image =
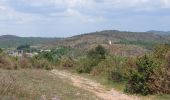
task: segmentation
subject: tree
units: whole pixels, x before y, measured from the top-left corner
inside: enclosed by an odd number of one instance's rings
[[[101,60],[101,59],[105,59],[106,55],[106,50],[103,46],[99,45],[94,49],[89,51],[88,53],[88,57],[91,58]]]
[[[106,58],[106,52],[105,48],[100,45],[99,45],[94,49],[90,50],[87,54],[87,57],[79,60],[80,65],[77,69],[78,72],[81,73],[90,73],[94,67],[98,65],[102,60]]]

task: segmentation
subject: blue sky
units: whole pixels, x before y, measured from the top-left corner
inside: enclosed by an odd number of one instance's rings
[[[0,35],[9,34],[23,36],[30,36],[53,37],[65,37],[90,32],[104,30],[113,30],[136,31],[140,31],[157,30],[170,31],[170,0],[0,0]]]

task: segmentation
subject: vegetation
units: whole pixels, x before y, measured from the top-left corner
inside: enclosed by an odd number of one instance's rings
[[[0,47],[0,55],[3,51]]]
[[[170,94],[170,79],[169,81],[170,75],[170,46],[166,44],[164,45],[161,44],[154,47],[152,51],[143,55],[136,57],[126,57],[113,55],[109,54],[107,50],[101,45],[99,45],[93,49],[89,50],[86,55],[76,58],[71,56],[72,54],[72,48],[68,47],[60,47],[50,50],[52,51],[47,51],[39,52],[39,55],[35,56],[31,58],[26,56],[20,57],[13,57],[9,56],[2,52],[0,54],[0,69],[6,69],[10,70],[15,69],[15,70],[22,69],[26,70],[30,69],[34,70],[35,69],[40,70],[38,69],[43,69],[50,70],[56,68],[59,66],[65,69],[69,69],[77,71],[79,73],[86,73],[95,76],[102,77],[110,83],[115,84],[115,83],[122,84],[126,83],[125,92],[135,94],[149,95],[150,94]],[[25,91],[26,89],[20,89],[20,83],[13,81],[16,79],[10,76],[9,75],[9,79],[4,80],[5,83],[0,82],[0,87],[4,86],[9,87],[6,92],[3,91],[7,89],[3,87],[0,91],[0,95],[5,96],[11,96],[11,94],[14,94],[16,98],[22,97],[25,98],[25,96],[29,98],[31,91]],[[21,46],[20,49],[26,48],[30,46]],[[8,84],[8,80],[11,80],[10,82],[15,83],[13,84],[9,83]],[[18,94],[12,93],[19,90]],[[22,94],[24,90],[26,94]],[[18,88],[12,88],[16,86]],[[38,93],[34,95],[39,95]]]
[[[81,61],[77,63],[79,63],[77,69],[78,72],[81,73],[90,73],[93,68],[99,64],[99,62],[100,62],[106,58],[106,52],[105,48],[100,45],[98,45],[93,51],[93,49],[89,51],[86,58],[82,58],[78,61]]]
[[[4,36],[0,36],[0,48],[14,48],[15,46],[15,48],[21,45],[29,44],[30,45],[39,45],[51,42],[60,40],[60,38],[47,38],[33,37],[21,37],[10,35],[2,35]]]
[[[56,64],[58,64],[59,66],[60,60],[63,56],[68,54],[70,52],[71,48],[67,47],[59,47],[55,49],[52,49],[50,52],[46,51],[40,52],[38,56],[37,56],[34,58],[39,60],[40,59],[45,59],[51,63]]]
[[[170,76],[169,72],[170,68],[169,69],[170,63],[169,65],[170,53],[170,49],[169,45],[158,45],[153,49],[153,53],[147,54],[146,55],[135,58],[129,57],[109,56],[104,53],[99,52],[100,50],[102,51],[106,51],[103,49],[98,49],[99,47],[101,48],[103,47],[99,46],[92,50],[90,50],[86,57],[79,59],[78,63],[76,68],[79,73],[89,73],[95,76],[100,76],[107,78],[109,82],[110,81],[122,83],[127,82],[127,84],[125,90],[126,92],[131,93],[146,95],[151,94],[161,94],[161,93],[165,94],[169,94],[170,92],[170,88],[169,83],[170,85],[170,80],[168,79]],[[102,55],[103,53],[104,57]]]
[[[57,77],[54,78],[54,76],[50,74],[49,73],[49,72],[45,70],[29,69],[17,70],[13,70],[7,71],[9,70],[4,70],[0,69],[0,100],[45,100],[53,100],[51,99],[58,100],[58,99],[65,100],[99,100],[99,98],[98,98],[91,93],[89,93],[86,91],[79,88],[75,87],[70,84],[70,80],[65,79],[61,79]]]
[[[134,93],[139,93],[143,95],[154,94],[164,93],[166,94],[170,93],[170,88],[169,83],[170,85],[170,80],[167,78],[170,77],[169,70],[169,53],[168,53],[170,49],[169,46],[163,45],[159,46],[158,46],[154,49],[154,53],[150,55],[146,55],[139,58],[138,59],[136,63],[137,68],[136,69],[136,70],[131,71],[128,83],[126,89],[127,92]]]
[[[69,68],[74,66],[74,60],[70,57],[62,57],[61,61],[60,62],[60,66],[65,68]]]
[[[142,46],[146,48],[147,49],[151,49],[158,43],[150,41],[139,40],[135,41],[127,40],[122,40],[118,42],[115,43],[118,44],[124,44],[129,45],[129,44]]]

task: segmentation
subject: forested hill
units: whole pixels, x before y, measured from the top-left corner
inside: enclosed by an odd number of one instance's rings
[[[158,34],[156,34],[152,32],[129,32],[125,31],[109,30],[104,30],[106,31],[102,31],[89,33],[84,34],[71,37],[63,39],[62,40],[49,43],[48,47],[49,46],[53,47],[55,46],[62,45],[71,46],[77,48],[83,48],[87,47],[88,49],[91,45],[102,44],[108,44],[108,41],[112,41],[113,44],[124,44],[131,45],[129,44],[135,45],[149,47],[155,44],[156,43],[169,43],[170,39],[170,35]]]
[[[45,43],[52,42],[57,40],[60,38],[48,38],[34,37],[20,37],[12,35],[3,35],[1,36],[0,37],[0,48],[6,48],[17,47],[18,46],[27,44],[32,45],[41,45]]]

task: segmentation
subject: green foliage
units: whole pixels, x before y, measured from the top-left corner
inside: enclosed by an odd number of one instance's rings
[[[0,47],[0,55],[3,51]]]
[[[126,58],[117,56],[107,56],[105,60],[101,61],[98,65],[94,67],[91,73],[94,75],[97,75],[106,76],[108,80],[118,82],[124,81],[125,80],[126,66],[125,67],[126,62]]]
[[[80,59],[78,63],[80,63],[77,65],[81,66],[77,68],[77,71],[80,73],[90,73],[94,67],[98,65],[99,63],[100,62],[106,58],[106,52],[105,48],[100,45],[99,44],[96,48],[89,51],[86,58],[84,58]]]
[[[68,54],[71,49],[72,48],[66,47],[58,47],[60,48],[52,49],[51,52],[42,52],[37,56],[35,57],[38,59],[46,59],[50,62],[54,64],[60,63],[59,62],[62,57],[63,56]]]
[[[98,63],[99,62],[95,59],[86,58],[82,58],[78,60],[80,61],[76,62],[78,63],[76,67],[77,72],[82,73],[90,73],[93,67],[97,65]]]
[[[145,56],[138,58],[137,63],[136,61],[137,69],[138,70],[131,72],[131,76],[128,82],[128,84],[126,88],[126,91],[132,93],[139,93],[143,95],[146,95],[151,93],[151,91],[149,85],[150,80],[152,75],[153,75],[154,71],[154,68],[155,70],[158,66],[158,65],[153,59],[146,55]]]
[[[30,49],[30,45],[26,44],[27,45],[22,45],[17,47],[17,50],[23,50]]]
[[[105,59],[106,53],[106,49],[100,45],[98,45],[93,51],[93,49],[89,51],[87,55],[89,58],[101,60],[101,59]]]
[[[27,44],[30,44],[32,46],[33,45],[37,45],[47,43],[54,41],[59,40],[59,38],[47,38],[33,37],[20,37],[7,35],[5,36],[0,36],[0,48],[12,48]]]

